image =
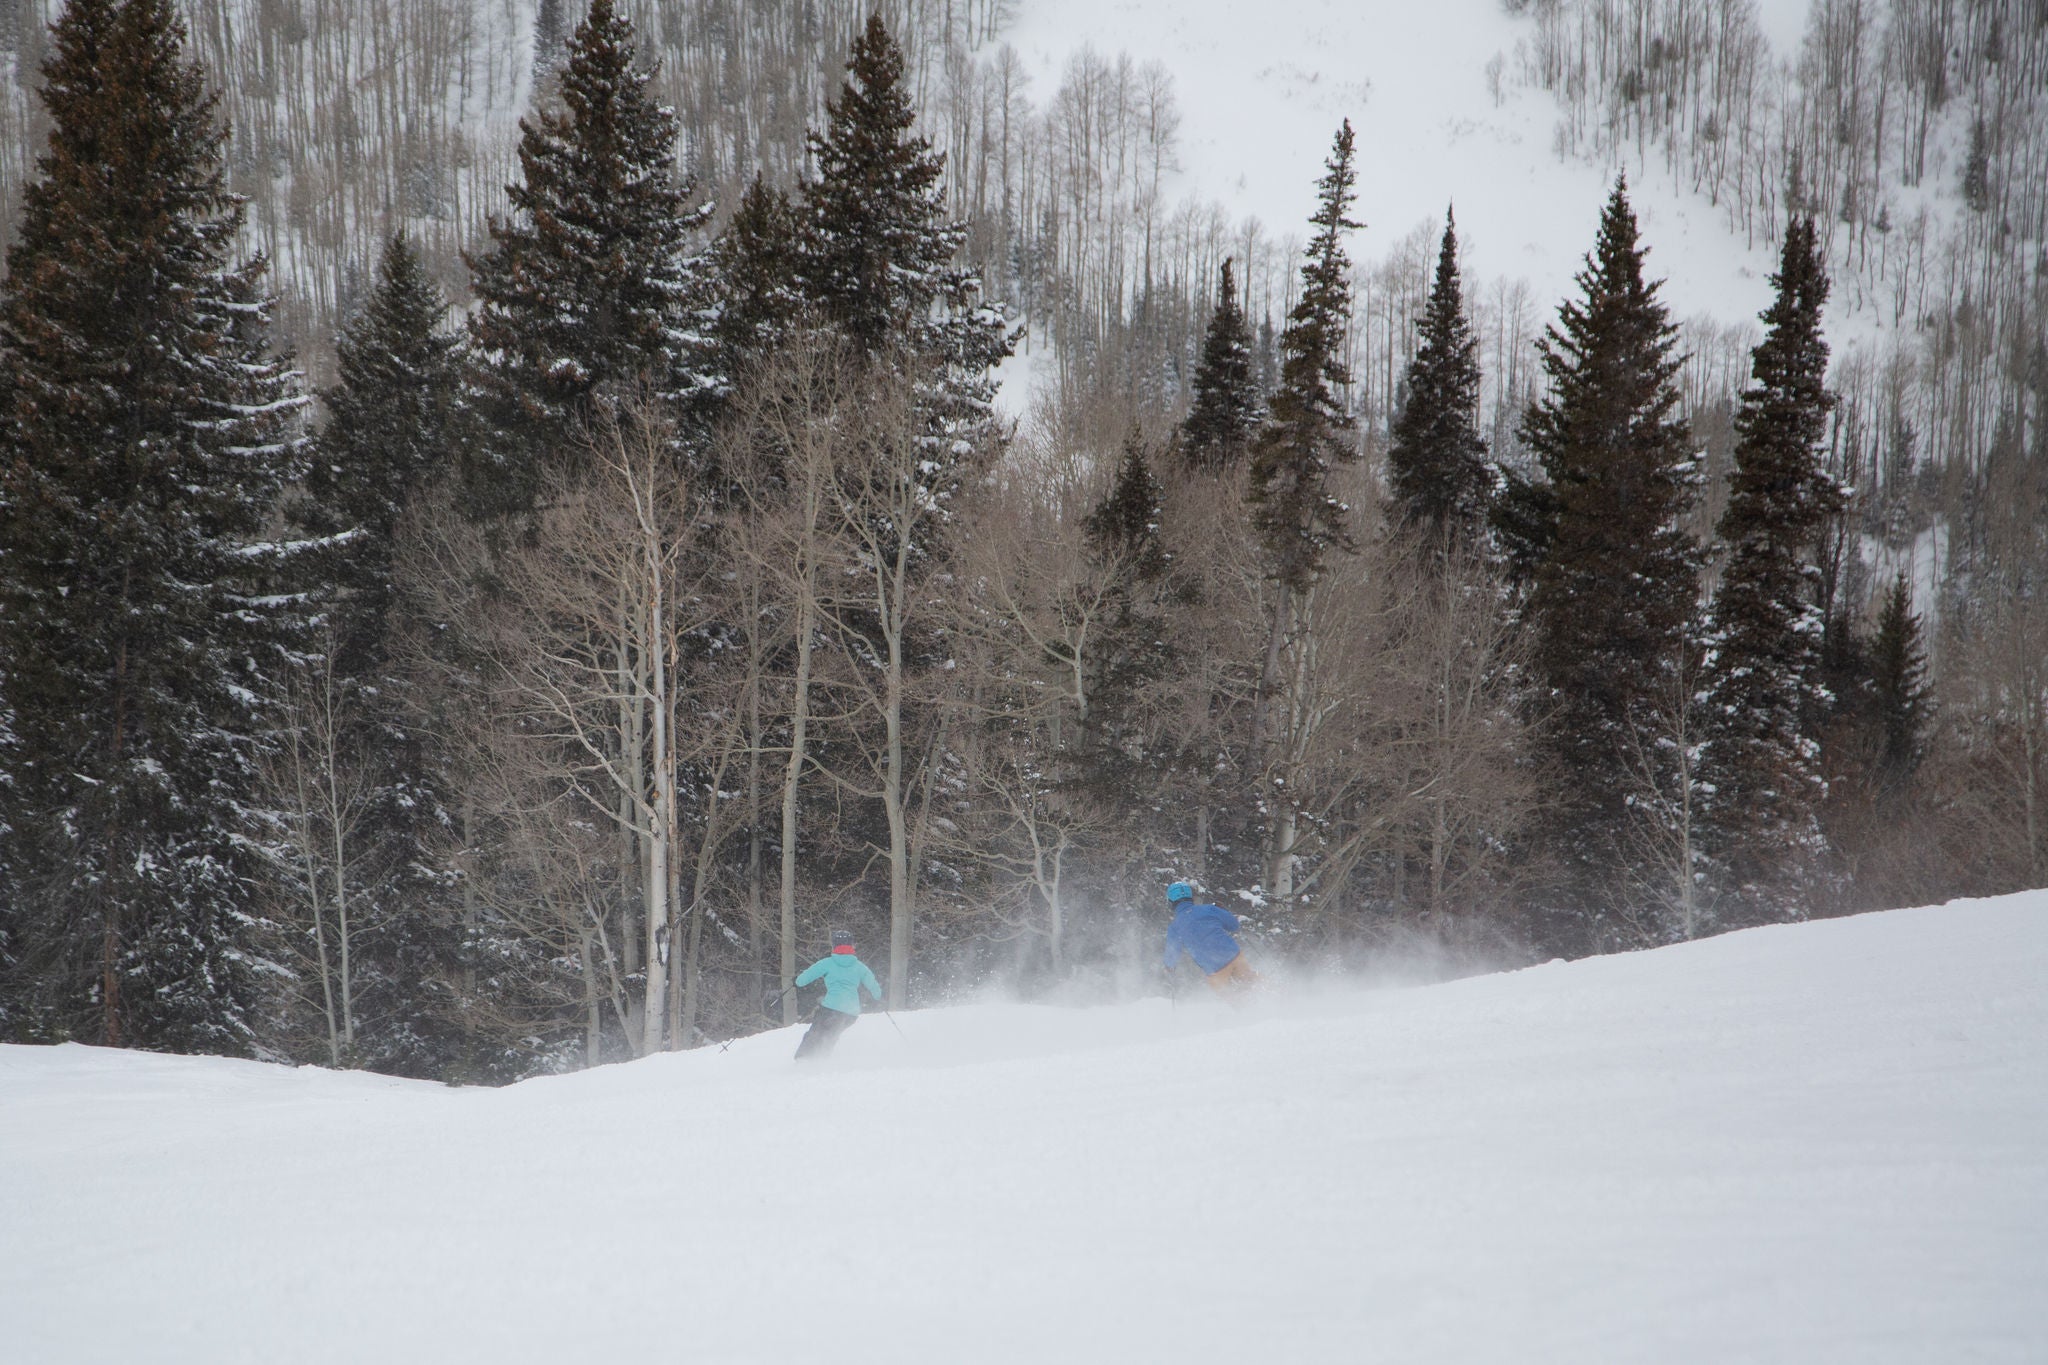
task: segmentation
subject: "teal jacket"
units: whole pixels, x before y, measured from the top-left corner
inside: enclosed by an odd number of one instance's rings
[[[832,954],[821,959],[797,976],[794,985],[801,988],[823,978],[826,986],[826,993],[821,1003],[823,1007],[856,1016],[861,1013],[860,990],[864,987],[879,1003],[883,993],[878,981],[868,966],[850,952]]]

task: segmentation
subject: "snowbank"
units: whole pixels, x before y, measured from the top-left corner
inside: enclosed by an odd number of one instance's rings
[[[463,1091],[356,1075],[67,1048],[0,1048],[0,1303],[9,1362],[785,1361],[800,1353],[841,1361],[2041,1361],[2048,1351],[2048,892],[1731,935],[1699,944],[1413,989],[1280,996],[1239,1014],[1205,999],[1083,1010],[986,1005],[863,1020],[823,1070],[791,1065],[792,1032],[494,1091]]]

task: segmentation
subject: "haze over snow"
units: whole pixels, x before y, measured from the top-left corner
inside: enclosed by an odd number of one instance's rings
[[[372,1076],[90,1049],[0,1047],[0,1293],[9,1362],[525,1362],[597,1360],[928,1362],[1381,1360],[1411,1362],[2040,1362],[2048,1349],[2048,891],[1752,931],[1675,947],[1411,989],[1279,989],[1242,1014],[1197,994],[1087,1010],[984,1004],[861,1020],[826,1067],[796,1067],[793,1030],[496,1090],[457,1090]]]

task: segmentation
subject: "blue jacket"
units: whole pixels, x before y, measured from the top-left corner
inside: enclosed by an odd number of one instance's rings
[[[805,970],[795,980],[795,987],[806,986],[822,978],[826,985],[826,993],[821,1003],[823,1007],[856,1016],[861,1013],[860,989],[864,988],[879,1002],[883,995],[879,982],[870,969],[856,956],[850,952],[834,954],[821,959]]]
[[[1237,916],[1213,904],[1199,904],[1189,901],[1181,904],[1167,932],[1163,964],[1169,970],[1177,965],[1183,952],[1205,973],[1212,973],[1229,964],[1240,951],[1235,935],[1241,927]]]

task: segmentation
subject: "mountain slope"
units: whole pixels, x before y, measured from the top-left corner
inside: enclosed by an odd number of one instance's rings
[[[795,1068],[792,1032],[494,1091],[462,1091],[360,1075],[87,1050],[0,1048],[0,1285],[11,1361],[313,1361],[784,1360],[799,1352],[852,1361],[1522,1360],[1805,1361],[2039,1360],[2048,1349],[2048,1084],[2048,893],[1746,932],[1700,943],[1423,988],[1282,991],[1240,1015],[1203,998],[1083,1011],[992,1004],[861,1021],[826,1068]]]
[[[1469,270],[1484,278],[1527,279],[1546,318],[1590,250],[1614,168],[1559,156],[1553,146],[1557,107],[1548,95],[1515,82],[1512,58],[1530,29],[1495,0],[1348,0],[1290,0],[1249,19],[1241,6],[1138,0],[1026,0],[1008,37],[1026,58],[1040,102],[1059,85],[1062,68],[1082,46],[1161,63],[1176,77],[1181,112],[1178,191],[1216,198],[1234,215],[1257,215],[1268,234],[1306,236],[1314,186],[1340,120],[1351,119],[1357,133],[1360,231],[1351,244],[1351,256],[1369,267],[1400,252],[1409,234],[1423,228],[1422,259],[1432,263],[1446,207],[1454,203]],[[1666,298],[1679,318],[1709,312],[1725,323],[1747,322],[1768,303],[1772,252],[1732,237],[1706,198],[1683,193],[1665,174],[1633,177],[1654,277],[1668,278]]]

